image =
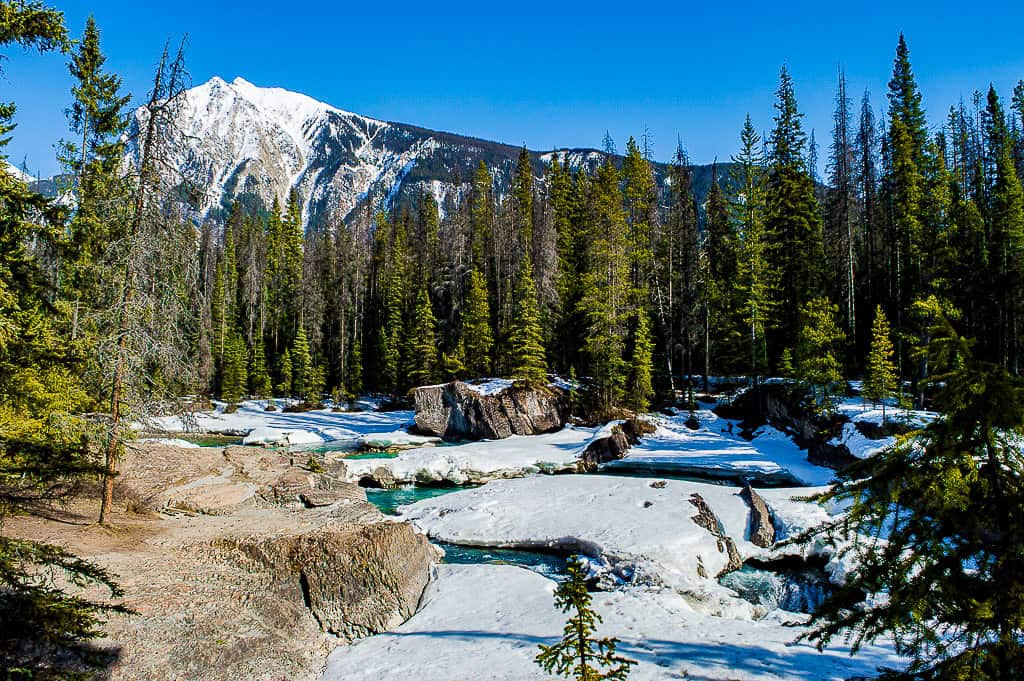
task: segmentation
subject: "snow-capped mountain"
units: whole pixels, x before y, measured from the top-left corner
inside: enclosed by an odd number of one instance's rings
[[[446,199],[462,193],[481,160],[491,169],[499,193],[508,187],[520,148],[509,145],[378,120],[342,110],[300,94],[277,88],[258,87],[239,77],[229,83],[217,77],[187,91],[178,113],[175,164],[197,191],[198,199],[193,211],[195,219],[221,219],[231,202],[237,199],[269,208],[275,200],[284,206],[292,189],[298,193],[307,226],[338,224],[367,202],[390,206],[414,198],[421,190],[433,193],[443,212]],[[598,164],[604,155],[591,149],[561,151],[572,165]],[[551,153],[532,153],[539,174],[550,158]],[[137,152],[129,145],[129,158]]]

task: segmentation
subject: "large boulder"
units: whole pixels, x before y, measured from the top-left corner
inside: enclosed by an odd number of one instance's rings
[[[545,386],[532,387],[518,384],[506,383],[495,390],[492,383],[485,386],[475,386],[459,381],[417,388],[414,393],[416,427],[421,433],[439,436],[446,439],[499,439],[515,435],[533,435],[558,430],[566,424],[569,416],[569,401],[564,392],[556,388]]]
[[[579,468],[585,472],[590,472],[595,470],[605,463],[624,458],[631,446],[637,443],[642,436],[655,432],[655,426],[648,421],[631,416],[622,423],[612,426],[607,435],[596,438],[589,443],[580,456]]]
[[[750,508],[749,537],[750,541],[758,547],[767,548],[775,544],[776,533],[772,518],[770,509],[762,497],[748,484],[739,494],[747,503]]]

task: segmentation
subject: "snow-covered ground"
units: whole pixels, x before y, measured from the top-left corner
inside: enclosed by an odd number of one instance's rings
[[[512,436],[501,440],[473,442],[450,446],[413,449],[402,452],[396,457],[345,461],[348,480],[356,481],[380,468],[388,470],[398,483],[416,482],[427,483],[447,482],[457,484],[478,483],[502,478],[519,477],[540,472],[574,471],[577,457],[587,442],[595,436],[595,428],[567,427],[553,433],[531,436]]]
[[[539,681],[552,679],[532,662],[540,644],[551,644],[559,638],[566,616],[553,606],[554,582],[529,570],[508,566],[480,565],[441,565],[426,591],[417,614],[395,630],[337,648],[330,656],[322,681],[349,681],[359,679],[378,681]],[[686,598],[666,589],[632,588],[594,594],[593,607],[605,620],[597,626],[597,635],[620,638],[619,652],[638,662],[628,677],[633,681],[684,679],[698,680],[815,681],[873,675],[879,665],[898,666],[888,647],[867,645],[852,659],[840,645],[820,653],[807,643],[791,644],[802,629],[782,624],[802,621],[803,617],[777,611],[763,620],[714,617],[695,610]]]
[[[689,499],[699,493],[719,519],[725,535],[733,539],[742,558],[772,554],[749,542],[749,505],[739,496],[740,488],[696,482],[598,475],[540,476],[491,482],[484,486],[424,500],[400,509],[402,516],[435,540],[462,545],[531,549],[554,549],[585,554],[632,583],[668,585],[703,599],[700,608],[722,613],[724,591],[713,578],[726,566],[728,555],[719,549],[718,538],[691,520],[698,511]],[[763,497],[776,514],[783,534],[792,535],[825,519],[828,514],[819,506],[792,498],[813,493],[814,488],[764,490]],[[731,609],[746,618],[755,615],[746,602],[732,604]]]
[[[700,410],[694,413],[699,423],[698,430],[692,430],[685,425],[690,412],[681,412],[674,416],[650,416],[657,427],[656,433],[645,437],[629,451],[624,459],[606,464],[606,470],[622,469],[694,475],[732,479],[747,478],[756,481],[816,485],[826,484],[834,478],[834,471],[808,463],[806,452],[798,448],[787,435],[769,426],[760,427],[753,442],[740,437],[737,422],[721,418],[709,410]]]
[[[286,413],[280,410],[266,411],[267,400],[250,400],[241,403],[233,414],[224,414],[224,404],[218,404],[216,411],[197,412],[188,424],[178,415],[151,418],[143,425],[148,429],[158,429],[170,432],[222,433],[243,436],[245,444],[312,445],[345,440],[382,448],[392,445],[422,444],[439,442],[437,438],[410,435],[405,429],[413,423],[413,411],[381,412],[377,411],[335,412],[329,409],[314,410],[306,412]]]

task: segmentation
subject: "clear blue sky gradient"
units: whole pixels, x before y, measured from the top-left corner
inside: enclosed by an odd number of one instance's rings
[[[97,18],[109,67],[121,74],[128,91],[141,100],[164,41],[188,34],[187,59],[194,85],[216,75],[303,92],[340,108],[380,118],[546,150],[558,146],[599,146],[607,129],[621,150],[628,136],[650,131],[656,160],[669,160],[679,136],[694,162],[725,160],[734,153],[743,116],[749,112],[759,130],[770,130],[779,66],[789,64],[807,130],[815,129],[824,165],[830,133],[837,68],[844,67],[854,100],[868,87],[877,110],[882,108],[898,33],[905,31],[929,119],[939,124],[950,105],[993,83],[1005,98],[1024,75],[1024,3],[902,2],[721,2],[513,2],[265,2],[261,0],[180,0],[167,2],[48,0],[64,12],[71,33],[79,36],[89,13]],[[0,100],[15,100],[19,107],[14,141],[7,149],[11,161],[48,175],[56,171],[55,141],[65,136],[70,80],[61,55],[38,56],[8,46],[0,83]]]

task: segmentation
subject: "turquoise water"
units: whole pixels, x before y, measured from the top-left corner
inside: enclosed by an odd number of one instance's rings
[[[390,515],[398,515],[397,510],[399,506],[411,504],[424,499],[428,499],[465,489],[467,487],[445,486],[429,486],[407,485],[392,489],[383,489],[369,488],[365,490],[369,501],[374,504],[384,513]]]
[[[556,554],[522,550],[467,546],[439,543],[438,545],[445,550],[444,564],[491,564],[519,566],[533,571],[552,579],[561,581],[566,576],[566,559]]]

